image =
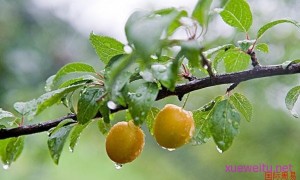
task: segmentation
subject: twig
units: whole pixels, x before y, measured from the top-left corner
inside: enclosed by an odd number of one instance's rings
[[[295,64],[290,64],[287,68],[283,68],[282,65],[268,66],[259,66],[253,69],[245,71],[228,74],[217,75],[214,77],[214,81],[211,81],[211,77],[202,78],[191,81],[184,84],[180,84],[176,86],[175,91],[172,92],[164,88],[160,90],[156,100],[158,100],[174,95],[178,96],[179,95],[183,95],[193,91],[213,86],[224,84],[235,83],[239,83],[245,81],[259,78],[275,76],[280,75],[286,75],[300,73],[300,63]],[[52,128],[57,126],[60,122],[66,119],[71,119],[76,120],[76,114],[69,114],[69,115],[59,118],[55,120],[45,122],[31,125],[22,126],[10,129],[0,129],[0,139],[4,139],[12,137],[15,137],[37,133],[47,131]],[[124,107],[120,107],[112,112],[113,113],[125,109]],[[101,116],[101,114],[97,114],[95,118]]]

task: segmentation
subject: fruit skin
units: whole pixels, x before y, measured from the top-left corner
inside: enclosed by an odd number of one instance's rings
[[[133,121],[126,122],[122,121],[115,124],[110,130],[106,138],[106,151],[110,159],[116,163],[120,164],[124,164],[132,161],[138,157],[142,151],[145,143],[145,136],[141,128],[137,126],[133,123]]]
[[[184,110],[182,108],[172,104],[167,104],[157,115],[154,121],[154,131],[153,133],[156,140],[159,145],[165,148],[170,149],[174,149],[179,147],[189,142],[192,137],[195,130],[194,120],[193,117],[192,112]]]

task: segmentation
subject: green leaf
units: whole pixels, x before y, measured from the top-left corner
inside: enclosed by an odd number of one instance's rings
[[[71,152],[73,152],[76,145],[77,145],[78,139],[79,139],[82,132],[88,125],[90,123],[86,123],[84,124],[76,124],[73,129],[70,136],[70,143],[69,148]]]
[[[1,159],[4,165],[8,167],[7,168],[11,165],[11,163],[17,160],[17,159],[20,155],[23,149],[24,145],[24,137],[20,137],[16,138],[10,138],[5,140],[1,140],[0,143],[0,153]]]
[[[229,0],[225,6],[224,9],[217,9],[217,12],[220,13],[221,16],[224,21],[224,22],[233,27],[237,28],[239,31],[246,32],[248,31],[252,24],[252,13],[250,9],[249,4],[244,0]]]
[[[199,68],[200,66],[200,53],[201,47],[198,41],[196,40],[192,40],[188,41],[183,41],[181,44],[182,52],[185,57],[189,60],[189,64],[194,68]]]
[[[299,117],[298,114],[294,111],[293,110],[295,104],[300,94],[300,86],[297,86],[293,88],[287,93],[287,95],[285,99],[286,106],[288,110],[292,113],[293,116],[297,118]]]
[[[83,86],[85,84],[76,84],[78,85],[69,86],[65,88],[58,89],[54,91],[49,92],[44,94],[37,99],[36,100],[36,104],[37,106],[36,111],[34,115],[37,115],[47,108],[58,102],[60,102],[61,98],[68,93],[69,93],[76,90],[77,89]],[[33,106],[29,106],[28,109],[24,109],[31,112],[31,109],[29,108],[36,108]],[[29,102],[29,104],[33,104],[31,103]]]
[[[150,112],[149,110],[148,115],[146,119],[146,123],[149,131],[153,136],[154,131],[153,129],[154,121],[156,117],[160,110],[161,109],[159,109],[155,107],[151,107]]]
[[[104,77],[105,75],[105,82],[106,92],[110,92],[112,100],[124,106],[126,105],[124,97],[122,90],[126,84],[129,80],[131,73],[127,72],[127,69],[133,61],[134,60],[132,56],[130,55],[121,55],[123,56],[118,56],[114,57],[106,67]]]
[[[92,45],[100,59],[104,64],[107,64],[111,59],[113,57],[117,55],[123,54],[125,53],[124,48],[124,44],[123,44],[115,39],[110,37],[96,35],[92,33],[90,35],[90,41]]]
[[[299,28],[300,28],[300,26],[299,22],[293,20],[285,19],[281,19],[279,20],[273,21],[266,24],[259,29],[257,33],[257,39],[261,38],[266,31],[271,28],[275,26],[276,25],[284,23],[290,23],[294,25]]]
[[[170,12],[159,15],[154,13],[138,11],[133,13],[129,18],[125,26],[125,30],[127,39],[130,44],[133,44],[136,51],[143,59],[145,64],[149,63],[148,62],[149,56],[153,54],[161,47],[162,43],[160,39],[163,33],[169,26],[178,16],[180,12],[178,12],[174,7]]]
[[[110,110],[107,105],[108,101],[107,100],[103,100],[100,104],[99,112],[100,112],[103,118],[103,120],[105,123],[109,123],[110,121]]]
[[[194,111],[193,112],[193,118],[195,122],[195,132],[193,136],[192,142],[196,145],[203,144],[207,142],[211,136],[209,124],[209,122],[211,118],[211,114],[213,111],[215,105],[220,102],[223,98],[223,96],[218,96],[212,101],[206,104],[202,107]]]
[[[79,100],[78,101],[77,116],[77,120],[80,124],[84,124],[89,122],[92,118],[94,118],[98,111],[100,107],[100,103],[97,101],[100,101],[101,98],[104,93],[104,90],[100,88],[85,88],[80,94]]]
[[[61,88],[67,87],[73,85],[86,83],[95,82],[98,80],[93,76],[89,75],[86,75],[76,78],[68,80],[63,83],[58,87]]]
[[[76,62],[72,63],[70,63],[62,67],[56,74],[52,81],[52,87],[58,86],[58,84],[63,77],[69,74],[74,73],[95,73],[95,71],[93,67],[87,64]],[[46,80],[51,82],[51,76],[50,79]],[[49,84],[47,83],[48,85],[46,86],[49,86]],[[52,89],[51,87],[50,89]]]
[[[224,60],[225,68],[226,72],[235,72],[244,70],[248,68],[251,61],[251,57],[247,54],[242,51],[236,50],[237,49],[227,50],[223,58]]]
[[[58,164],[61,153],[63,149],[63,147],[68,136],[72,128],[72,126],[64,126],[62,127],[51,134],[49,138],[47,144],[48,142],[48,148],[50,152],[50,154],[55,164]]]
[[[220,152],[224,152],[225,151],[232,145],[234,137],[238,134],[239,130],[240,122],[240,118],[239,114],[231,104],[228,100],[224,100],[218,103],[217,103],[212,114],[210,122],[210,131],[215,142]]]
[[[104,135],[106,135],[109,131],[111,127],[111,124],[109,123],[104,122],[103,120],[99,120],[98,123],[98,128],[100,132]]]
[[[242,51],[247,52],[250,47],[255,43],[255,40],[249,40],[245,39],[247,40],[242,40],[237,42],[240,47]]]
[[[249,100],[243,95],[238,93],[235,93],[230,96],[230,101],[235,107],[244,117],[248,122],[250,122],[252,117],[252,106]]]
[[[229,50],[231,48],[236,47],[232,44],[226,44],[221,46],[220,46],[204,51],[203,54],[205,57],[210,58],[211,56],[212,55],[222,50],[226,50],[224,49]]]
[[[138,88],[135,93],[130,93],[128,98],[129,103],[128,104],[128,109],[136,125],[137,124],[142,124],[143,122],[147,117],[148,113],[152,106],[157,96],[159,90],[156,84],[154,83],[142,83]]]
[[[27,102],[18,102],[14,103],[14,106],[13,104],[15,110],[22,115],[28,115],[32,118],[34,115],[37,108],[37,103],[35,99],[32,100]]]
[[[57,127],[52,128],[49,130],[48,131],[48,136],[51,136],[52,134],[53,133],[60,129],[61,128],[65,126],[70,125],[70,124],[76,122],[72,119],[66,119],[62,121],[56,126]]]
[[[201,26],[206,28],[208,24],[209,16],[210,7],[211,7],[212,0],[198,0],[198,2],[195,7],[192,13],[192,17],[196,19]]]
[[[15,117],[14,114],[8,111],[6,111],[1,108],[0,109],[0,120],[4,118],[14,118]]]
[[[269,48],[268,44],[264,43],[260,43],[256,45],[255,48],[257,50],[262,52],[267,53],[269,52]]]

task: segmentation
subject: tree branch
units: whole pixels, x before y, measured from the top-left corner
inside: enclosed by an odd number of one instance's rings
[[[182,84],[177,85],[174,92],[172,92],[164,88],[160,90],[156,100],[159,100],[172,95],[181,96],[185,94],[190,92],[208,87],[224,84],[235,83],[239,83],[245,81],[259,78],[275,76],[280,75],[286,75],[300,73],[300,63],[295,64],[291,64],[285,68],[281,65],[269,66],[256,66],[254,69],[245,71],[227,74],[217,75],[213,77],[209,77],[198,79]],[[47,131],[52,128],[57,126],[62,121],[67,119],[71,119],[76,120],[76,114],[69,114],[69,115],[50,121],[45,122],[31,125],[22,126],[14,128],[8,129],[0,129],[0,139],[4,139],[12,137],[15,137],[37,133]],[[113,111],[115,112],[126,109],[122,107]]]

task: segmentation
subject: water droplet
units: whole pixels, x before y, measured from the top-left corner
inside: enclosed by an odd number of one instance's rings
[[[171,152],[172,151],[177,150],[174,148],[166,148],[161,146],[162,148],[167,150]]]
[[[155,55],[151,55],[151,58],[157,60],[159,58]]]
[[[175,148],[167,148],[168,152],[169,150],[170,152],[175,150]]]
[[[115,167],[118,171],[119,170],[124,166],[122,164],[116,163],[115,162]]]
[[[4,164],[3,167],[4,170],[8,170],[10,166],[8,164]]]
[[[234,128],[238,129],[239,125],[239,123],[238,122],[234,122],[233,125]]]
[[[141,93],[137,93],[136,96],[137,97],[141,97],[143,95]]]
[[[153,82],[155,79],[153,76],[152,72],[148,71],[150,70],[146,70],[144,71],[143,71],[139,73],[145,81],[149,82]]]
[[[69,151],[73,153],[74,149],[73,150],[70,146],[69,148]]]
[[[107,104],[108,108],[113,110],[114,109],[118,108],[117,107],[117,104],[112,101],[108,101]]]
[[[144,116],[145,114],[145,112],[142,112],[141,115]]]
[[[161,73],[165,72],[167,69],[164,65],[155,64],[157,65],[152,65],[152,69],[153,69]]]
[[[130,46],[126,45],[125,47],[124,45],[124,51],[128,54],[130,54],[132,52],[132,48]]]
[[[219,153],[223,153],[223,152],[217,145],[216,148]]]
[[[207,65],[206,65],[204,65],[204,69],[206,69],[207,71],[208,67]]]
[[[139,117],[135,117],[134,119],[135,121],[139,121]]]

